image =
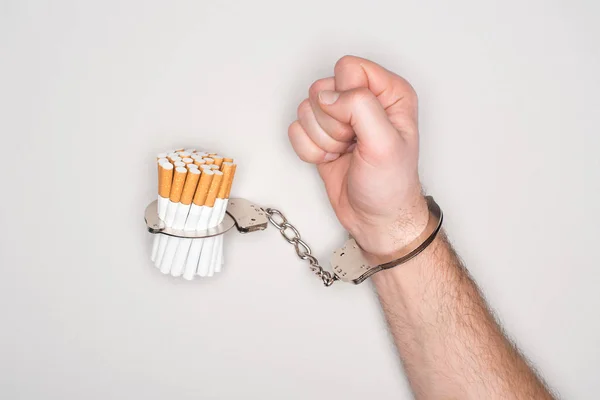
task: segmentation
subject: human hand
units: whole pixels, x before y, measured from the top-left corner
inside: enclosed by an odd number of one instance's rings
[[[322,79],[313,83],[309,90],[309,98],[304,100],[298,108],[298,119],[290,125],[288,134],[294,150],[302,160],[316,165],[325,185],[330,202],[340,222],[366,252],[376,256],[391,255],[418,236],[427,224],[428,211],[425,199],[422,195],[418,172],[418,132],[417,95],[408,82],[373,62],[357,57],[345,56],[336,63],[333,77]]]

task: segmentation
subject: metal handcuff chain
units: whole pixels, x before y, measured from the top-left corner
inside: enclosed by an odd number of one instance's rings
[[[336,275],[324,270],[315,256],[312,255],[311,249],[307,243],[303,241],[299,232],[287,219],[279,210],[271,208],[266,208],[265,211],[269,221],[274,227],[278,229],[283,238],[289,243],[293,245],[297,255],[301,259],[306,261],[309,263],[309,267],[313,272],[317,276],[322,280],[323,284],[327,287],[331,286],[338,279]]]

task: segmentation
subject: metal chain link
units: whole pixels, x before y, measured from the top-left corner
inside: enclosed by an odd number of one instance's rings
[[[299,232],[293,225],[289,223],[286,217],[278,210],[271,208],[267,208],[265,211],[270,223],[277,228],[286,241],[294,246],[296,253],[300,259],[308,261],[310,265],[310,269],[322,280],[324,285],[327,287],[331,286],[338,278],[333,274],[323,269],[316,258],[312,254],[311,249],[306,242],[303,241]]]

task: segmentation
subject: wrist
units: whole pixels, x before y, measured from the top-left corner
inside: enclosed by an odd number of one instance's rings
[[[375,253],[366,248],[363,242],[359,244],[356,238],[351,238],[340,248],[335,251],[331,260],[333,269],[340,280],[357,284],[383,270],[393,268],[406,263],[420,254],[430,246],[439,232],[443,219],[443,212],[431,196],[426,196],[428,215],[425,227],[413,240],[398,249],[395,245],[392,250]]]
[[[383,264],[398,258],[397,254],[402,250],[410,243],[417,239],[425,229],[429,220],[429,212],[427,201],[423,195],[419,193],[406,205],[401,208],[402,212],[400,214],[377,223],[370,224],[366,227],[359,227],[355,232],[351,232],[352,236],[363,250],[373,264]]]
[[[425,286],[434,279],[445,274],[444,269],[448,266],[435,262],[447,249],[447,243],[443,231],[439,233],[430,245],[418,255],[404,263],[395,267],[383,270],[373,275],[371,278],[378,292],[392,292],[409,298],[419,296],[423,291]]]

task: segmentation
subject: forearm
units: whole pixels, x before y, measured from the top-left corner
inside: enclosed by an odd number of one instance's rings
[[[551,399],[552,397],[516,349],[506,338],[491,314],[479,291],[444,236],[440,235],[424,252],[404,265],[375,274],[372,278],[378,293],[384,312],[416,397],[429,399],[436,398],[519,398]]]

